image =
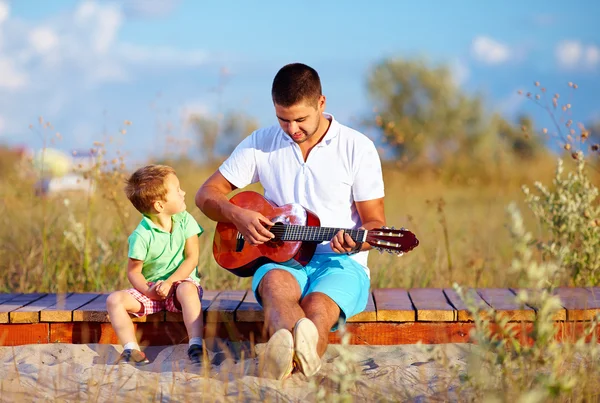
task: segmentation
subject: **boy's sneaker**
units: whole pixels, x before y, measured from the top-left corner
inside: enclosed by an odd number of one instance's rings
[[[121,354],[116,363],[129,363],[136,366],[140,366],[145,365],[150,363],[149,359],[146,356],[142,351],[135,349],[125,349]]]
[[[294,366],[293,360],[294,354],[294,343],[292,333],[286,329],[280,329],[271,336],[266,346],[262,362],[262,375],[271,379],[282,380],[288,378],[292,373]]]
[[[317,351],[317,346],[319,338],[318,330],[312,321],[307,318],[301,318],[296,324],[293,330],[293,335],[295,352],[295,356],[301,371],[305,376],[310,377],[317,373],[320,369],[321,365],[321,359]]]
[[[203,355],[203,350],[202,345],[195,344],[191,344],[187,350],[187,354],[192,364],[200,364],[202,363]]]

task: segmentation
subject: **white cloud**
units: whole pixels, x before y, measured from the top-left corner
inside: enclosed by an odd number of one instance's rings
[[[87,114],[78,118],[85,120],[96,115],[101,107],[94,104],[94,94],[90,92],[106,83],[119,83],[158,71],[176,72],[180,69],[194,67],[206,63],[209,55],[198,49],[186,50],[163,47],[142,46],[132,43],[124,43],[119,37],[121,29],[126,22],[123,2],[85,0],[78,3],[74,9],[51,15],[34,22],[9,16],[8,2],[0,0],[0,111],[3,117],[4,130],[19,136],[28,135],[27,127],[31,123],[35,124],[38,116],[43,116],[46,120],[57,121],[72,113]]]
[[[37,27],[32,30],[29,35],[29,42],[32,47],[36,51],[41,54],[45,54],[50,52],[55,49],[58,44],[59,40],[57,35],[52,29],[45,27]]]
[[[559,66],[565,69],[593,69],[600,66],[600,47],[591,44],[587,45],[575,40],[563,40],[556,47],[555,53]]]
[[[171,13],[179,4],[181,0],[129,0],[123,4],[125,13],[128,17],[157,17],[164,16]]]
[[[17,90],[25,87],[28,82],[28,78],[25,73],[15,66],[14,62],[8,58],[0,56],[0,89]]]
[[[10,12],[9,6],[8,3],[4,2],[5,1],[0,0],[0,25],[8,19]]]
[[[484,36],[478,36],[473,41],[471,51],[476,60],[489,64],[499,64],[507,61],[511,55],[511,51],[508,46],[491,38]]]

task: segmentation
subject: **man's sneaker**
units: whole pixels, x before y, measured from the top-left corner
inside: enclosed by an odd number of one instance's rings
[[[318,330],[312,321],[307,318],[301,318],[296,324],[293,330],[293,334],[295,353],[295,358],[301,370],[305,376],[310,377],[317,373],[320,369],[321,365],[321,359],[317,351],[317,346],[319,338]]]
[[[285,329],[280,329],[272,335],[267,344],[263,356],[261,373],[264,376],[272,379],[281,380],[285,379],[291,375],[293,368],[294,346],[294,342],[291,331]]]
[[[116,363],[127,363],[138,366],[149,364],[150,362],[146,356],[142,351],[135,349],[125,349],[121,354]]]
[[[200,364],[202,363],[203,355],[203,351],[202,346],[203,345],[193,344],[187,349],[187,354],[190,360],[193,364]]]

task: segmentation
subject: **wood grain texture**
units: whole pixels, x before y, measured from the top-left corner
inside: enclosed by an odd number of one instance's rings
[[[10,323],[36,323],[40,322],[40,313],[43,309],[53,305],[64,304],[65,300],[71,294],[49,294],[27,305],[13,311],[9,315],[9,319]]]
[[[21,294],[13,298],[10,298],[1,304],[0,305],[0,323],[9,323],[9,314],[13,311],[21,308],[30,304],[47,295],[46,293],[33,293],[29,294]]]
[[[373,297],[377,311],[376,315],[378,323],[387,321],[394,322],[414,322],[416,319],[416,312],[411,302],[407,291],[404,289],[382,288],[384,289],[377,289],[373,291]]]
[[[484,301],[494,309],[499,315],[507,315],[510,321],[533,321],[535,318],[535,312],[531,307],[519,305],[516,301],[516,295],[508,289],[504,288],[481,288],[476,290]]]
[[[416,320],[419,321],[444,322],[452,322],[456,320],[456,312],[453,306],[449,304],[442,289],[432,288],[414,288],[408,290],[409,296],[416,311]]]
[[[450,288],[444,288],[444,293],[450,303],[456,310],[456,320],[460,322],[466,322],[474,320],[473,316],[463,301],[454,289]],[[489,308],[489,306],[474,289],[465,290],[465,297],[468,302],[473,304],[478,311]]]
[[[364,322],[373,322],[377,321],[377,312],[372,291],[370,291],[366,307],[363,311],[347,319],[347,323]]]

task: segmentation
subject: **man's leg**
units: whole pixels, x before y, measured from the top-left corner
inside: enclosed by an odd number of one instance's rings
[[[271,336],[278,330],[283,329],[292,330],[296,322],[305,315],[299,303],[301,295],[301,291],[298,282],[294,276],[285,270],[272,269],[265,274],[260,282],[258,289],[262,304],[265,316],[265,325],[268,335]]]
[[[320,292],[314,292],[307,295],[302,301],[301,306],[307,318],[311,320],[317,328],[319,337],[317,347],[317,353],[321,358],[324,354],[328,345],[328,339],[330,331],[339,320],[340,310],[337,304],[328,296]]]
[[[293,369],[294,347],[294,342],[291,330],[296,322],[305,315],[299,304],[302,293],[301,290],[306,283],[306,276],[304,271],[273,264],[267,264],[259,269],[254,275],[253,288],[257,299],[262,306],[265,314],[265,327],[263,331],[268,334],[269,338],[260,367],[261,373],[267,377],[280,380],[290,375]]]
[[[321,363],[321,358],[327,349],[329,333],[336,328],[339,320],[348,318],[363,310],[367,301],[370,281],[363,267],[349,257],[343,255],[325,256],[316,256],[310,264],[316,269],[310,273],[310,280],[306,295],[301,302],[301,306],[306,315],[307,319],[301,319],[296,325],[294,332],[294,339],[296,355],[303,373],[310,377],[319,371]]]

